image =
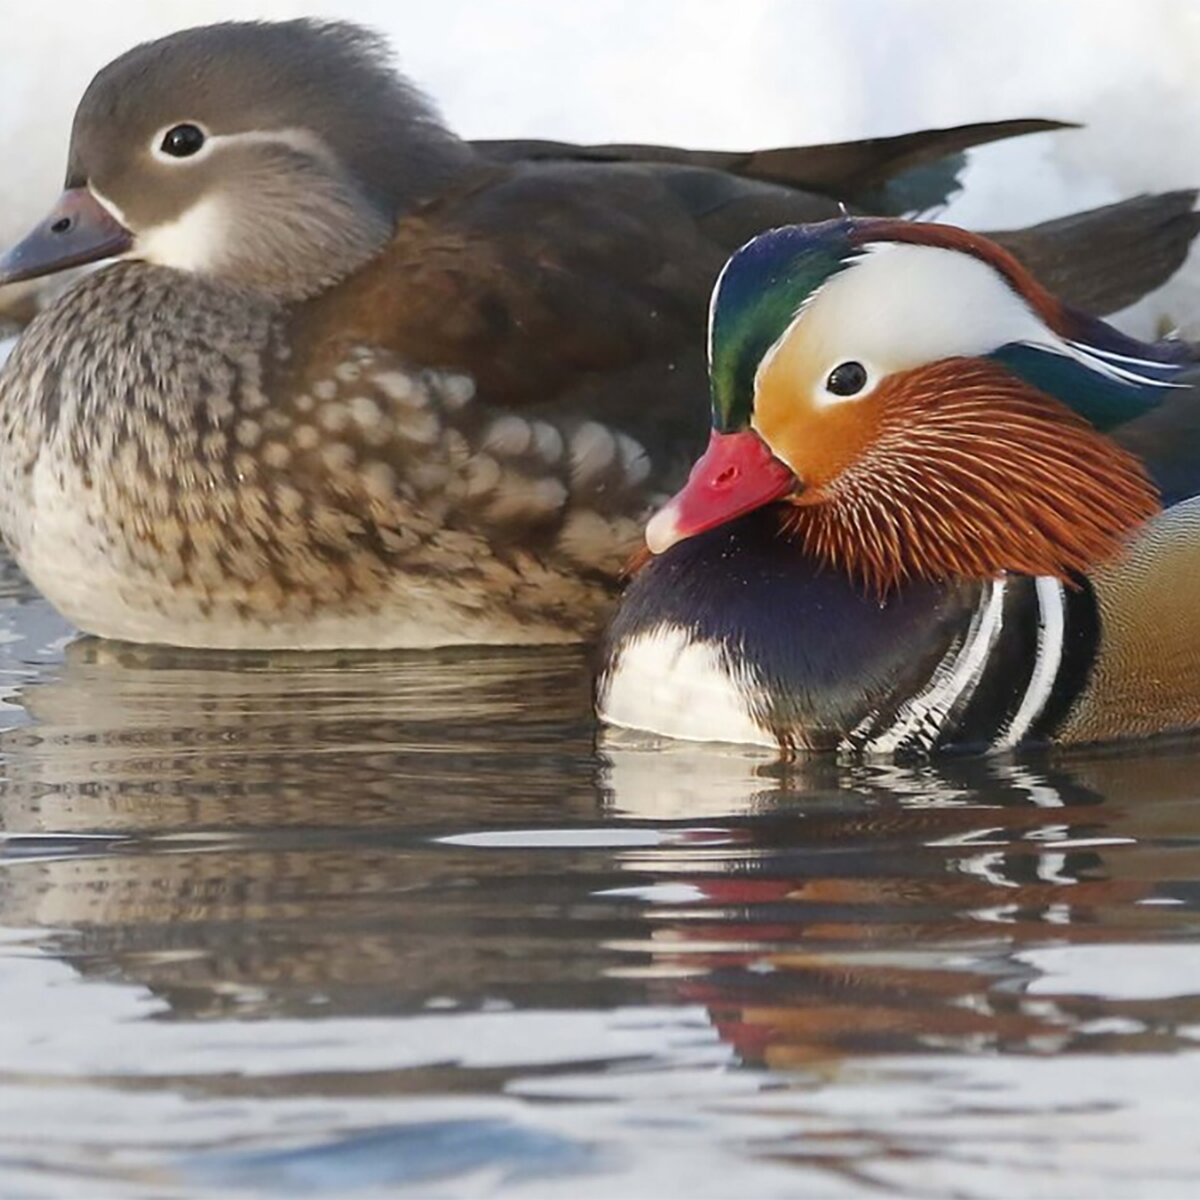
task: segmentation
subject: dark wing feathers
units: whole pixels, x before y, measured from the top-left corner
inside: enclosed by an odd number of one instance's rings
[[[1183,376],[1190,386],[1169,392],[1158,408],[1110,432],[1110,436],[1142,459],[1160,490],[1165,508],[1200,494],[1200,365]]]
[[[449,197],[402,221],[390,250],[336,289],[304,306],[313,332],[295,339],[338,353],[326,330],[339,329],[342,337],[391,349],[416,366],[451,367],[472,375],[483,403],[533,414],[611,423],[653,448],[679,444],[671,459],[697,451],[708,422],[704,354],[705,314],[710,287],[732,246],[711,238],[661,176],[674,170],[626,163],[603,168],[559,164],[510,170],[459,196]]]
[[[1200,225],[1200,215],[1193,211],[1198,193],[1192,189],[1154,195],[1145,195],[1043,223],[1022,230],[994,232],[989,235],[1018,256],[1049,289],[1068,304],[1097,315],[1106,315],[1132,304],[1163,283],[1181,266]]]
[[[966,125],[844,143],[743,152],[699,151],[652,145],[587,145],[537,140],[476,142],[475,147],[488,157],[511,164],[574,164],[581,168],[636,163],[659,168],[663,184],[674,193],[688,217],[705,225],[707,235],[729,252],[756,233],[777,225],[820,220],[836,215],[838,203],[874,213],[899,214],[938,207],[954,193],[965,150],[1015,136],[1072,127],[1068,123],[1033,118]],[[1181,265],[1200,224],[1192,190],[1141,197],[1023,229],[997,232],[990,235],[1017,254],[1050,289],[1071,305],[1102,316],[1127,306],[1166,280]]]
[[[1016,119],[814,146],[747,151],[700,151],[644,144],[581,145],[543,140],[481,141],[472,144],[485,156],[508,163],[541,162],[644,163],[698,167],[793,190],[813,192],[859,208],[896,215],[943,204],[957,188],[957,176],[963,165],[962,153],[970,148],[1011,137],[1072,127],[1064,122],[1040,119]],[[921,186],[904,185],[903,177],[920,169]],[[928,170],[938,163],[944,170]]]

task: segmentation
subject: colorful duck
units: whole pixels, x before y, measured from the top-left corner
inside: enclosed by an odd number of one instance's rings
[[[645,537],[653,557],[636,576],[607,635],[597,708],[607,722],[675,737],[901,757],[946,749],[1007,749],[1033,742],[1080,743],[1182,731],[1200,725],[1200,409],[1192,350],[1178,341],[1142,344],[1060,302],[1007,252],[985,237],[945,226],[886,219],[850,218],[766,232],[731,257],[713,292],[708,333],[714,431],[686,486],[650,521]]]
[[[924,133],[878,142],[728,157],[653,147],[573,147],[540,143],[470,144],[456,137],[393,68],[379,39],[345,23],[232,23],[182,32],[132,50],[101,71],[84,94],[73,123],[66,192],[48,218],[0,262],[0,283],[114,256],[122,260],[87,276],[32,323],[0,376],[0,531],[22,568],[58,609],[86,631],[120,639],[209,647],[334,648],[590,639],[612,611],[624,565],[657,498],[678,485],[706,430],[702,310],[721,262],[750,235],[774,224],[834,215],[838,201],[931,203],[948,190],[965,145],[1047,125],[1037,121]],[[1011,244],[1098,310],[1124,305],[1167,276],[1182,259],[1197,225],[1185,192],[1011,234]]]

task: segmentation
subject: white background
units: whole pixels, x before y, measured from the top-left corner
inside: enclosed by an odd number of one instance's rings
[[[0,84],[0,240],[9,241],[39,216],[61,183],[70,118],[77,98],[96,69],[133,43],[187,25],[234,17],[341,16],[374,25],[390,34],[403,69],[437,101],[450,124],[464,136],[543,136],[579,140],[659,141],[697,147],[746,148],[828,141],[978,120],[1035,115],[1085,122],[1089,128],[981,151],[972,164],[965,196],[945,215],[968,225],[1010,226],[1152,189],[1200,184],[1200,0],[585,0],[341,0],[230,2],[226,0],[175,0],[113,4],[64,0],[41,4],[0,0],[5,42]],[[1153,311],[1200,330],[1200,268],[1156,300]],[[1132,323],[1146,328],[1149,316],[1141,311]]]

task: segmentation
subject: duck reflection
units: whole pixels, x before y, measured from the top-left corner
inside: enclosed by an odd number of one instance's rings
[[[16,691],[30,721],[1,735],[0,823],[5,831],[5,869],[0,874],[0,921],[10,927],[52,930],[49,941],[85,973],[134,979],[168,999],[170,1015],[396,1012],[449,996],[469,1005],[496,991],[537,982],[538,937],[521,927],[522,905],[537,891],[566,895],[565,881],[532,879],[519,856],[479,863],[471,852],[444,850],[431,839],[491,821],[596,819],[588,674],[580,653],[568,650],[442,652],[425,654],[227,656],[133,647],[87,639],[70,643],[60,664]]]
[[[646,908],[653,968],[679,997],[704,1003],[724,1037],[753,1065],[787,1067],[861,1054],[925,1050],[1049,1052],[1191,1045],[1200,1008],[1200,959],[1189,946],[1198,931],[1200,800],[1195,747],[1165,745],[1017,762],[974,759],[912,769],[819,762],[781,764],[675,746],[656,760],[649,746],[607,749],[606,804],[624,816],[676,822],[688,808],[687,793],[703,779],[714,779],[739,840],[718,850],[699,847],[690,855],[653,850],[625,856],[625,868],[660,883],[668,873],[676,885],[669,902]],[[1143,976],[1132,989],[1111,974],[1132,963]],[[1181,950],[1194,966],[1180,974]],[[744,777],[741,803],[732,780]]]
[[[470,651],[402,655],[227,656],[135,648],[86,640],[70,643],[58,663],[26,672],[9,695],[29,719],[1,734],[0,815],[6,838],[0,881],[0,923],[28,931],[88,980],[138,982],[163,1001],[158,1020],[400,1014],[477,1009],[600,1010],[649,1004],[699,1008],[744,1064],[780,1069],[882,1052],[1120,1050],[1181,1045],[1200,1024],[1200,986],[1182,987],[1170,952],[1195,944],[1200,860],[1199,755],[1183,746],[1021,761],[964,761],[910,768],[776,761],[755,752],[606,741],[596,750],[584,653],[568,650]],[[1143,951],[1140,987],[1125,986],[1112,947]],[[393,1086],[451,1087],[441,1072]]]

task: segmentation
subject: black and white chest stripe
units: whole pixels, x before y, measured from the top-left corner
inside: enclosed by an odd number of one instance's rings
[[[1011,575],[977,583],[916,583],[883,601],[869,596],[849,580],[778,551],[777,527],[768,520],[751,518],[687,541],[651,562],[635,579],[604,640],[596,696],[597,713],[605,723],[680,739],[836,752],[848,757],[917,759],[935,751],[1002,752],[1022,744],[1053,739],[1088,681],[1098,643],[1096,602],[1088,583]]]
[[[839,751],[856,756],[906,757],[922,755],[941,748],[1001,752],[1031,741],[1046,741],[1060,727],[1086,683],[1097,644],[1098,620],[1094,596],[1086,581],[1068,584],[1051,577],[1001,577],[985,585],[965,631],[951,645],[922,689],[869,714],[842,740]]]

